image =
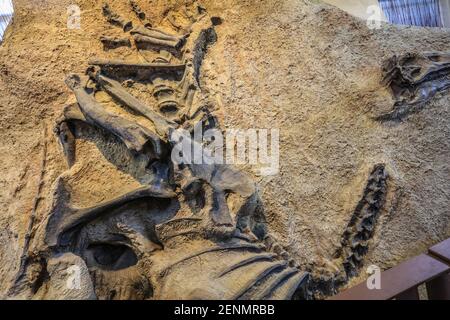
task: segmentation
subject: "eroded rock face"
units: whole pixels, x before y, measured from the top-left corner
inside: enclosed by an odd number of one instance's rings
[[[19,154],[5,152],[3,184],[9,186],[0,199],[7,209],[0,217],[7,227],[0,238],[3,243],[1,273],[4,277],[3,296],[8,298],[127,299],[304,299],[324,297],[364,275],[364,267],[374,263],[386,268],[450,235],[448,204],[448,111],[446,51],[450,44],[443,30],[396,28],[386,25],[372,32],[361,22],[332,7],[298,1],[170,1],[113,1],[80,1],[82,29],[68,30],[62,16],[70,2],[47,0],[38,6],[17,0],[18,14],[3,46],[0,82],[6,93],[0,99],[8,111],[1,122],[5,151],[17,149]],[[255,175],[250,167],[237,168],[223,164],[175,162],[172,155],[181,141],[193,143],[195,149],[209,148],[192,139],[194,128],[219,130],[256,127],[281,129],[281,173],[268,177]],[[42,137],[35,131],[43,127]],[[16,54],[21,49],[28,57]]]

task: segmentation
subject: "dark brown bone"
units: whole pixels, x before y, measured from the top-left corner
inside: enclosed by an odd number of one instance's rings
[[[109,94],[120,103],[124,105],[141,114],[153,122],[158,133],[162,136],[167,137],[170,129],[174,129],[178,126],[176,124],[163,118],[163,117],[153,111],[147,106],[143,104],[136,98],[125,90],[120,84],[120,83],[103,75],[97,74],[96,79],[99,85]]]
[[[71,168],[75,162],[75,138],[67,122],[63,122],[58,126],[56,128],[56,132],[58,135],[63,151],[65,157],[69,168]]]
[[[90,65],[105,66],[129,68],[136,68],[151,69],[159,72],[162,71],[184,71],[186,66],[183,64],[171,64],[171,65],[159,63],[136,63],[128,62],[121,60],[116,60],[96,59],[92,59],[88,61]]]
[[[68,122],[76,120],[76,121],[87,122],[86,118],[81,111],[79,106],[77,102],[72,104],[66,105],[63,110],[62,114],[60,118],[57,122],[57,125],[61,125],[64,122]]]
[[[94,59],[89,61],[90,65],[98,66],[102,69],[102,73],[117,75],[128,75],[145,74],[147,78],[153,74],[160,73],[179,75],[182,76],[185,71],[186,65],[184,64],[176,64],[154,63],[133,63],[127,62],[120,60],[110,60]]]
[[[168,47],[178,49],[184,44],[186,36],[177,36],[171,35],[160,30],[155,29],[151,29],[139,26],[135,28],[131,31],[131,34],[134,35],[135,41],[138,43],[144,43],[152,45],[159,46]]]
[[[409,53],[399,57],[395,56],[385,62],[383,69],[384,75],[383,82],[387,85],[393,83],[408,85],[417,85],[424,82],[432,80],[433,76],[442,71],[448,73],[450,66],[450,53],[431,52],[420,54],[415,54]]]
[[[164,47],[178,49],[179,47],[180,42],[176,42],[152,38],[138,34],[136,34],[133,36],[136,43],[138,45],[143,46],[141,45],[146,45],[158,47]]]
[[[146,15],[140,7],[134,0],[130,0],[129,2],[131,7],[133,11],[138,17],[141,20],[145,20],[146,16]]]
[[[117,48],[120,47],[131,47],[131,42],[129,39],[125,38],[116,38],[112,37],[102,36],[100,39],[104,46],[104,48],[111,49]]]
[[[80,83],[80,77],[76,75],[71,75],[65,80],[68,87],[74,92],[81,110],[87,122],[93,125],[96,125],[112,133],[124,142],[128,149],[137,153],[141,153],[147,150],[147,147],[151,147],[151,155],[158,160],[163,155],[163,142],[154,133],[138,124],[106,111],[94,98],[93,96],[87,93]]]
[[[102,11],[103,9],[103,14],[106,18],[108,22],[114,25],[117,25],[123,28],[124,31],[126,32],[130,31],[133,27],[132,22],[127,20],[126,20],[116,13],[112,11],[109,5],[110,4],[105,3],[103,6]]]
[[[386,114],[377,117],[378,120],[395,120],[401,118],[403,115],[417,111],[423,105],[434,97],[438,93],[450,89],[450,54],[437,52],[435,53],[414,54],[410,53],[399,57],[394,56],[385,62],[383,68],[383,77],[382,84],[390,88],[394,101],[394,106],[392,110]]]
[[[386,200],[388,174],[383,164],[377,164],[368,179],[367,185],[362,198],[358,204],[349,222],[346,230],[341,240],[341,248],[335,256],[343,256],[345,271],[348,277],[356,276],[358,269],[362,267],[362,260],[364,256],[368,251],[368,242],[373,235],[375,226]]]
[[[183,102],[184,106],[187,108],[186,112],[189,113],[188,117],[192,118],[194,115],[195,117],[193,110],[191,110],[195,93],[197,89],[197,88],[194,83],[195,83],[195,79],[193,75],[193,72],[191,68],[187,68],[182,80],[180,81],[179,88],[181,92],[181,93],[180,97]]]
[[[71,206],[69,193],[62,180],[59,180],[57,186],[59,197],[53,210],[56,214],[52,215],[47,226],[47,231],[46,242],[50,247],[58,245],[68,245],[60,242],[68,239],[60,239],[65,233],[69,233],[76,228],[96,219],[102,215],[138,199],[153,198],[161,198],[168,199],[175,198],[176,194],[172,190],[151,186],[142,187],[111,200],[104,202],[92,207],[86,208],[79,208]]]

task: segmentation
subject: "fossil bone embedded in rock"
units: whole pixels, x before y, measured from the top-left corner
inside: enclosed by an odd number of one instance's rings
[[[325,298],[354,281],[364,280],[366,266],[376,263],[388,268],[447,234],[448,182],[446,107],[450,65],[450,44],[439,30],[420,30],[382,25],[380,30],[368,30],[364,24],[324,4],[299,1],[177,1],[119,0],[105,4],[96,0],[82,2],[82,32],[62,30],[51,12],[39,16],[50,26],[44,30],[31,17],[41,6],[24,6],[24,0],[18,0],[18,16],[10,37],[0,48],[0,56],[9,57],[0,66],[0,105],[5,108],[0,133],[12,146],[2,156],[2,163],[14,163],[14,172],[3,166],[12,188],[1,188],[9,201],[0,217],[8,227],[0,236],[2,245],[0,271],[7,287],[6,298],[53,299],[298,299]],[[257,176],[246,163],[238,166],[214,161],[212,139],[195,137],[197,131],[222,133],[238,128],[280,129],[280,172],[273,176]],[[55,136],[34,137],[38,123],[46,128],[56,121]],[[80,280],[65,287],[64,272],[78,266]],[[378,117],[370,117],[366,109],[392,107]],[[17,215],[31,204],[29,220]],[[36,49],[36,33],[45,41]],[[83,289],[75,292],[68,289],[79,284]],[[51,4],[65,11],[58,1]],[[60,75],[66,75],[67,89]],[[42,148],[42,157],[33,155]]]

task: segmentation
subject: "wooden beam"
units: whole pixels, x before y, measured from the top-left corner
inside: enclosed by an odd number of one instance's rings
[[[335,296],[330,298],[330,300],[388,300],[393,299],[400,295],[400,299],[404,293],[408,297],[412,296],[411,288],[416,288],[420,285],[443,275],[450,271],[450,266],[426,254],[422,254],[404,262],[397,266],[381,273],[381,290],[375,289],[369,290],[365,282],[362,283]]]

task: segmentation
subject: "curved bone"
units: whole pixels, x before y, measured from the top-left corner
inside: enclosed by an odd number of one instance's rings
[[[227,267],[219,273],[218,277],[222,277],[233,271],[245,266],[262,261],[273,261],[276,257],[276,255],[272,253],[264,253],[262,254],[253,256],[249,258],[243,260],[236,264]]]
[[[298,274],[298,269],[293,268],[289,268],[287,269],[282,271],[282,272],[271,279],[268,280],[262,287],[263,288],[258,288],[258,293],[252,296],[257,300],[262,300],[266,298],[281,284],[297,274]]]
[[[241,299],[258,283],[263,280],[274,272],[279,269],[283,269],[287,266],[287,262],[285,261],[277,261],[269,264],[267,268],[265,268],[259,273],[249,279],[245,285],[243,285],[241,289],[228,300],[236,300]]]
[[[58,245],[67,245],[66,241],[59,239],[65,234],[79,226],[85,224],[98,218],[104,214],[109,212],[132,201],[147,198],[159,198],[170,199],[177,196],[172,190],[149,186],[142,187],[111,200],[104,202],[92,207],[86,208],[80,208],[74,207],[69,204],[70,200],[70,196],[61,179],[59,179],[57,188],[58,198],[47,226],[47,231],[46,242],[50,247]]]
[[[310,277],[309,273],[303,273],[296,271],[298,272],[293,274],[288,280],[280,279],[278,282],[278,284],[271,288],[271,292],[266,295],[263,299],[279,300],[283,300],[292,299],[295,293],[299,291],[301,292],[301,296],[308,296],[307,290],[308,282]]]
[[[181,264],[208,253],[224,251],[237,251],[235,250],[255,251],[259,252],[263,250],[264,246],[256,244],[244,243],[237,243],[239,244],[226,245],[218,247],[209,248],[195,253],[181,259],[171,264],[165,268],[162,272],[161,276],[167,275],[172,269]]]
[[[141,114],[153,122],[158,133],[163,136],[167,137],[170,129],[174,129],[178,126],[172,122],[167,120],[143,104],[136,98],[125,90],[120,84],[120,83],[103,75],[97,74],[96,79],[97,81],[104,90],[120,103],[124,105]]]
[[[71,75],[65,80],[68,87],[74,92],[81,110],[87,122],[99,126],[115,135],[124,142],[127,148],[137,153],[146,152],[147,146],[151,146],[152,156],[157,159],[161,157],[164,151],[164,143],[154,133],[138,124],[106,111],[95,99],[92,95],[88,94],[84,88],[80,84],[80,77],[76,75]]]

